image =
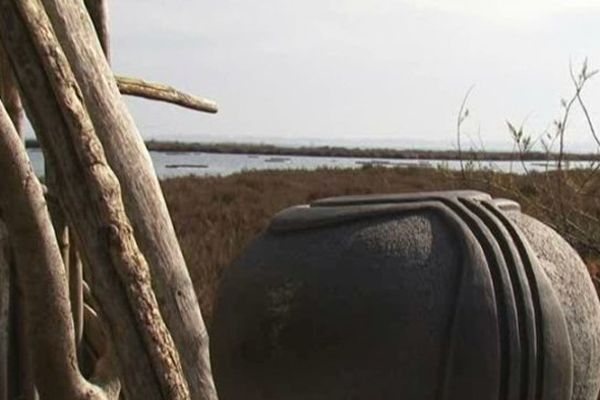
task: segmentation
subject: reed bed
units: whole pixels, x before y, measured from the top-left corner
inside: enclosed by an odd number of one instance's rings
[[[600,223],[595,223],[600,217],[600,177],[587,171],[552,172],[518,175],[481,170],[462,173],[439,169],[368,167],[358,170],[276,171],[246,172],[225,177],[190,177],[170,179],[161,183],[208,326],[211,320],[215,295],[221,274],[251,240],[266,227],[271,216],[282,209],[293,205],[307,203],[319,198],[352,194],[393,193],[455,189],[475,189],[485,191],[495,196],[511,198],[520,202],[524,211],[540,219],[561,233],[579,252],[586,263],[595,283],[599,282],[600,238]]]

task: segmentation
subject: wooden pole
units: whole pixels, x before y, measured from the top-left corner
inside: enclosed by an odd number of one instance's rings
[[[22,137],[23,131],[24,112],[17,83],[13,74],[12,68],[9,62],[3,46],[0,41],[0,97],[13,123],[18,134]]]
[[[19,398],[25,400],[33,400],[37,399],[34,383],[30,350],[23,339],[25,335],[25,322],[23,318],[23,289],[18,287],[15,277],[16,271],[15,259],[12,248],[8,248],[5,258],[9,262],[3,266],[8,269],[3,274],[7,280],[3,288],[8,290],[8,319],[2,329],[6,332],[9,343],[6,355],[0,355],[1,359],[8,356],[6,376],[0,379],[6,381],[5,390],[10,398]],[[0,41],[0,99],[3,103],[18,135],[23,139],[24,114],[19,91],[11,65]]]
[[[58,172],[61,195],[70,225],[75,231],[85,263],[93,272],[90,284],[101,305],[119,361],[127,398],[160,399],[187,399],[187,391],[177,353],[170,344],[170,335],[162,323],[149,280],[149,272],[143,256],[138,250],[123,206],[119,183],[108,166],[102,146],[96,139],[95,130],[81,101],[84,97],[56,38],[42,6],[35,0],[0,0],[0,34],[13,65],[20,65],[16,71],[28,114],[42,145]],[[78,36],[77,25],[68,35]],[[85,61],[76,58],[70,63],[74,65]],[[102,54],[101,61],[106,62]]]
[[[9,386],[10,382],[9,373],[10,369],[9,364],[10,353],[9,351],[10,335],[9,333],[14,325],[11,320],[10,315],[11,274],[10,257],[10,250],[7,231],[1,218],[1,209],[0,212],[0,400],[9,400]],[[12,76],[7,74],[8,70],[7,66],[8,62],[4,54],[1,44],[0,45],[0,100],[6,100],[6,89]]]
[[[181,357],[184,372],[194,399],[215,399],[216,395],[211,374],[208,352],[208,338],[198,302],[161,190],[145,145],[131,117],[124,104],[112,71],[107,62],[90,18],[82,3],[69,0],[42,0],[53,26],[82,90],[83,98],[96,132],[106,151],[109,163],[122,185],[124,204],[142,252],[148,261],[160,309]]]
[[[9,367],[8,363],[9,357],[9,349],[10,293],[10,266],[8,256],[9,252],[8,235],[4,223],[0,219],[0,400],[9,400]]]
[[[83,291],[83,273],[82,262],[78,251],[77,251],[71,232],[70,235],[70,243],[69,268],[68,275],[71,306],[75,331],[76,346],[79,350],[82,341],[84,325],[84,319],[83,314],[84,310]]]
[[[11,212],[4,215],[13,243],[18,265],[27,266],[27,270],[20,270],[17,274],[19,282],[26,290],[27,341],[30,346],[35,360],[36,384],[43,398],[52,399],[64,398],[75,399],[102,399],[101,391],[86,382],[81,376],[73,360],[75,356],[74,343],[65,273],[41,187],[29,162],[25,148],[5,109],[0,104],[0,170],[5,171],[0,189],[0,207]]]
[[[60,204],[57,179],[58,179],[55,169],[50,159],[44,159],[45,164],[44,168],[45,172],[45,184],[47,188],[46,198],[51,218],[62,257],[66,272],[69,273],[70,265],[70,252],[69,231],[61,204]]]
[[[101,45],[104,54],[108,63],[110,63],[111,58],[110,43],[110,34],[109,13],[108,0],[84,0],[86,8],[90,16],[93,23],[94,29]]]

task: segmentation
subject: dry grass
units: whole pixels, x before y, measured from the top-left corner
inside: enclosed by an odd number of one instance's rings
[[[285,207],[305,203],[323,197],[352,194],[387,193],[466,188],[484,190],[496,196],[512,198],[521,202],[525,212],[533,215],[559,230],[580,252],[594,275],[598,273],[600,254],[593,248],[600,244],[600,224],[586,223],[577,217],[580,212],[600,219],[600,204],[596,193],[600,188],[600,180],[596,177],[586,185],[586,191],[564,201],[562,207],[568,218],[556,212],[557,202],[550,183],[556,180],[551,174],[532,174],[525,176],[480,172],[470,173],[466,180],[451,172],[426,169],[365,168],[360,170],[278,171],[247,172],[226,177],[201,178],[197,177],[171,179],[163,182],[163,188],[206,320],[210,327],[214,295],[222,272],[242,250],[249,241],[266,226],[271,216]],[[583,179],[585,173],[572,173],[568,178],[575,181]],[[575,221],[578,231],[564,221]],[[573,194],[562,193],[563,198]]]

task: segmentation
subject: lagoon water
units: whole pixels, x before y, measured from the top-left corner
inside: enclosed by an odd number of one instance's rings
[[[454,170],[460,170],[460,161],[436,160],[423,160],[411,159],[401,160],[333,157],[285,156],[238,154],[226,154],[191,152],[163,152],[151,151],[150,154],[159,178],[167,178],[192,175],[207,176],[224,176],[245,171],[258,170],[287,170],[300,169],[313,170],[323,168],[361,168],[367,165],[374,165],[403,168],[412,167],[442,167]],[[523,163],[516,161],[479,161],[473,165],[477,168],[486,168],[504,172],[524,173],[526,171],[541,171],[552,168],[543,163],[538,161],[530,161]],[[39,149],[29,149],[28,152],[36,172],[39,176],[43,175],[43,155]],[[590,162],[570,162],[568,168],[586,168],[590,167]]]

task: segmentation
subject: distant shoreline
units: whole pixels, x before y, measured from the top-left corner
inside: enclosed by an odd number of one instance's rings
[[[548,154],[541,152],[529,152],[522,155],[516,152],[496,151],[479,151],[463,150],[462,155],[456,150],[431,150],[409,149],[375,148],[351,148],[331,146],[308,146],[296,147],[261,144],[235,143],[211,143],[146,140],[147,149],[151,151],[180,153],[189,152],[222,153],[231,154],[253,154],[283,156],[341,157],[352,158],[369,158],[405,160],[409,159],[432,160],[462,160],[511,161],[537,161],[558,160],[558,154],[554,153]],[[600,154],[588,153],[564,153],[564,161],[600,161]],[[34,140],[26,140],[26,148],[38,148],[39,144]]]

